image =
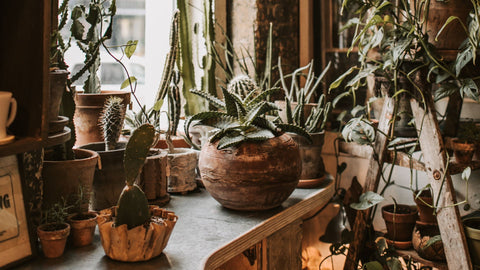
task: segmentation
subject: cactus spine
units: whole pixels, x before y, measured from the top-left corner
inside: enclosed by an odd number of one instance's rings
[[[118,97],[111,97],[106,100],[102,113],[101,112],[100,121],[102,132],[104,138],[105,144],[105,151],[116,150],[117,142],[121,134],[122,129],[125,117],[125,106],[123,103],[122,105],[123,99]]]
[[[149,150],[154,141],[155,133],[154,127],[150,124],[144,124],[134,131],[128,142],[125,150],[124,161],[126,180],[126,185],[121,194],[118,203],[117,213],[115,222],[115,226],[126,224],[128,229],[130,229],[148,222],[150,215],[148,205],[148,200],[143,192],[134,182],[137,177],[140,173],[142,169]]]

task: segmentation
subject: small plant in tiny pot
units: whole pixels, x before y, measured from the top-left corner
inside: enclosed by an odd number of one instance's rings
[[[85,192],[84,188],[79,185],[78,192],[75,196],[76,198],[75,202],[72,206],[73,213],[67,217],[67,220],[70,225],[71,229],[71,238],[74,246],[79,247],[89,245],[92,243],[95,230],[96,226],[96,221],[97,213],[88,211],[88,207],[90,199],[90,194]]]
[[[63,255],[67,239],[70,233],[70,225],[64,221],[68,214],[69,206],[67,206],[66,201],[62,199],[63,200],[52,205],[49,208],[42,212],[42,222],[37,228],[37,234],[40,240],[40,241],[44,255],[48,258],[56,258]]]
[[[155,135],[155,131],[153,126],[149,124],[144,124],[135,130],[132,134],[126,146],[124,160],[126,184],[119,198],[117,206],[100,211],[97,221],[99,228],[102,244],[106,255],[114,260],[134,262],[135,261],[146,261],[161,254],[167,243],[177,219],[174,213],[169,211],[163,210],[155,206],[149,206],[145,195],[138,185],[134,184],[135,180],[139,175],[145,162],[148,152],[154,141]],[[126,245],[118,245],[119,241]]]
[[[416,207],[402,204],[398,204],[394,203],[382,207],[382,216],[384,220],[387,227],[387,233],[388,231],[387,239],[394,241],[406,242],[411,241],[412,234],[415,224],[415,223],[418,218],[418,211]]]
[[[413,197],[418,209],[420,221],[432,224],[436,224],[437,222],[436,215],[434,215],[434,211],[435,209],[433,205],[434,203],[431,188],[430,190],[429,186],[425,188],[417,191],[413,191]]]
[[[457,133],[457,137],[452,140],[452,143],[454,155],[457,162],[462,164],[466,164],[470,163],[473,157],[475,150],[475,144],[478,139],[477,128],[474,122],[464,122],[459,124],[459,129]]]

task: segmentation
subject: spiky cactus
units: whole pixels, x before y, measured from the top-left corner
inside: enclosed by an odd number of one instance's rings
[[[123,99],[119,97],[114,97],[112,96],[107,99],[104,105],[103,110],[100,116],[100,122],[103,138],[104,136],[105,147],[105,151],[115,150],[122,130],[125,117],[126,109],[124,103],[122,105]]]
[[[137,177],[140,173],[144,164],[149,150],[154,141],[155,133],[154,127],[149,124],[144,124],[135,130],[131,136],[126,146],[124,157],[124,163],[126,179],[126,185],[119,198],[117,212],[115,222],[115,226],[126,224],[128,229],[130,229],[148,222],[150,218],[150,214],[148,206],[148,201],[143,191],[134,182]]]
[[[227,84],[227,89],[230,93],[234,93],[243,99],[247,96],[248,96],[251,91],[255,91],[258,88],[257,85],[253,79],[246,75],[239,75],[235,77]]]

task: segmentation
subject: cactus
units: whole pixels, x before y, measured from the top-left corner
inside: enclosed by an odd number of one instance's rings
[[[135,130],[131,136],[126,146],[124,157],[124,163],[126,179],[126,185],[121,194],[118,201],[117,216],[116,214],[115,226],[126,224],[128,229],[130,229],[148,222],[150,215],[148,205],[148,200],[143,192],[134,182],[137,177],[140,173],[144,164],[149,150],[154,141],[155,133],[154,127],[149,124],[144,124]]]
[[[105,151],[114,150],[116,149],[117,142],[120,136],[122,129],[125,117],[125,113],[126,109],[124,103],[122,105],[123,99],[118,97],[109,97],[106,101],[102,112],[100,116],[100,121],[102,132],[104,138],[105,144]]]
[[[166,132],[166,142],[168,146],[170,154],[174,151],[173,141],[171,137],[175,135],[177,130],[180,118],[181,108],[181,100],[179,87],[178,85],[180,81],[180,75],[177,70],[172,77],[172,81],[168,89],[168,107],[169,123],[168,128]]]
[[[227,86],[227,90],[231,93],[235,93],[236,94],[243,99],[249,95],[251,91],[255,91],[258,88],[257,85],[253,79],[246,75],[240,75],[235,77],[229,82]]]

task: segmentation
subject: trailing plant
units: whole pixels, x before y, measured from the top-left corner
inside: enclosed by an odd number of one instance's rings
[[[117,143],[121,134],[122,129],[125,117],[125,113],[126,109],[124,104],[122,104],[123,100],[122,98],[112,96],[106,100],[103,110],[100,116],[100,122],[102,133],[104,138],[105,146],[105,151],[114,150],[116,149]]]
[[[310,133],[314,133],[323,132],[328,118],[331,111],[331,102],[327,102],[324,94],[319,95],[318,100],[314,103],[318,104],[311,109],[310,113],[305,120],[304,112],[306,104],[310,103],[312,98],[330,66],[330,62],[318,77],[315,76],[313,69],[313,59],[309,64],[294,71],[290,74],[284,76],[281,64],[281,60],[279,57],[278,64],[278,68],[280,76],[279,82],[274,85],[275,86],[280,82],[285,94],[285,98],[286,122],[289,124],[295,124],[305,129]],[[290,88],[287,87],[285,78],[290,78],[291,81]],[[300,78],[305,78],[305,83],[303,87],[300,86]],[[292,105],[294,101],[296,104],[292,111]],[[304,73],[305,70],[309,70],[307,74]]]

